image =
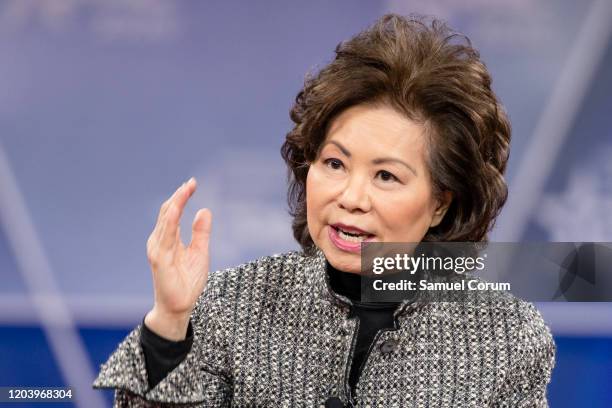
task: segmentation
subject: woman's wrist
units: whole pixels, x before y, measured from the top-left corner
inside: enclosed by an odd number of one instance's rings
[[[165,312],[154,306],[147,314],[145,317],[144,322],[148,329],[152,331],[156,334],[166,339],[173,341],[180,341],[185,339],[189,323],[190,314],[173,314]]]

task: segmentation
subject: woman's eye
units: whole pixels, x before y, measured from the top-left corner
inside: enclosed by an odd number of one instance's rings
[[[399,181],[396,176],[389,172],[384,170],[382,170],[378,172],[378,176],[384,181]]]
[[[340,160],[331,158],[333,159],[328,159],[323,162],[330,168],[336,170],[340,169],[343,165],[343,164]]]

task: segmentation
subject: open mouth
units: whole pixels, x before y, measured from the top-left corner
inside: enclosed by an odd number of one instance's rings
[[[342,239],[349,242],[353,242],[358,243],[363,241],[374,236],[373,234],[365,233],[361,233],[354,231],[347,231],[338,226],[332,225],[331,227],[335,230]]]

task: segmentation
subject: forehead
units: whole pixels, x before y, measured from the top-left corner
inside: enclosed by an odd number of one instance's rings
[[[370,105],[364,104],[350,107],[343,111],[332,120],[328,129],[324,145],[333,146],[328,143],[333,140],[340,143],[348,149],[370,154],[392,154],[406,156],[420,156],[423,152],[425,145],[424,126],[408,118],[403,114],[386,105]]]

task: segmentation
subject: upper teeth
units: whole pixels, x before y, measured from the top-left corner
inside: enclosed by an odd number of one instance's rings
[[[338,232],[339,234],[344,240],[354,242],[360,242],[364,240],[368,234],[364,233],[350,233],[338,228]]]

